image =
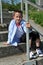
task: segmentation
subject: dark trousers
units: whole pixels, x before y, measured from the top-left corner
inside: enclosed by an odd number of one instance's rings
[[[29,39],[31,39],[31,44],[30,48],[31,50],[35,50],[36,48],[36,42],[35,44],[36,39],[40,39],[39,33],[35,31],[31,31],[33,32],[29,33]],[[21,42],[25,42],[26,44],[26,33],[24,33],[20,39]]]

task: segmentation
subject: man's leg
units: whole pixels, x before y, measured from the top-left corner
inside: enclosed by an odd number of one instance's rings
[[[25,43],[26,43],[26,33],[25,33],[21,36],[20,41],[20,42]]]

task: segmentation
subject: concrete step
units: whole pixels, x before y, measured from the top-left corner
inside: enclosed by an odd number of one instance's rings
[[[25,43],[20,43],[19,46],[21,47],[17,47],[9,45],[4,45],[3,43],[5,42],[0,42],[0,58],[13,55],[18,54],[24,53],[26,50],[25,51],[26,47]]]
[[[7,16],[7,19],[5,16],[3,19],[3,23],[8,24],[9,24],[12,18]],[[0,19],[0,25],[1,23],[1,17]]]
[[[12,17],[12,14],[11,14],[7,12],[8,13],[2,13],[4,19],[4,17],[8,18],[6,17]]]
[[[8,12],[8,9],[2,9],[3,12]]]
[[[38,57],[37,59],[29,60],[30,61],[26,61],[21,65],[43,65],[43,57]]]
[[[0,42],[0,63],[1,63],[1,65],[7,65],[8,64],[8,65],[11,65],[12,64],[12,65],[29,65],[27,61],[27,57],[25,52],[26,52],[26,44],[25,43],[21,43],[19,44],[20,48],[22,48],[22,49],[24,52],[22,52],[19,48],[10,45],[3,45],[4,42]],[[29,63],[31,62],[32,63],[31,65],[33,65],[34,64],[34,65],[43,65],[43,57],[39,57],[35,59],[29,60]],[[35,64],[33,63],[35,61]],[[3,61],[3,60],[5,60]],[[15,63],[16,62],[16,64]],[[8,63],[6,64],[6,63]],[[19,64],[19,63],[21,63]]]
[[[10,23],[10,22],[12,18],[12,13],[9,13],[7,9],[3,9],[2,13],[3,23],[7,23],[6,24]],[[1,22],[1,16],[0,18],[0,24]]]
[[[9,56],[17,54],[25,53],[26,51],[26,43],[19,43],[19,47],[17,47],[10,45],[6,45],[2,44],[5,42],[0,42],[0,58],[3,57]],[[41,45],[42,51],[43,49],[43,43],[42,41]]]
[[[18,54],[12,56],[8,56],[8,57],[0,58],[0,65],[43,65],[43,57],[41,57],[33,60],[29,60],[29,61],[27,61],[27,56],[26,56],[26,53]],[[29,62],[31,62],[29,63]],[[32,63],[30,64],[30,63]]]
[[[0,42],[5,41],[7,41],[8,33],[8,26],[4,24],[0,24]]]
[[[8,35],[7,31],[5,32],[0,32],[0,42],[7,41],[8,37]],[[3,34],[2,35],[2,33],[3,33]]]

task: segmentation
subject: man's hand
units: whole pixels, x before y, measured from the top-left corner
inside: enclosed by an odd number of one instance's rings
[[[31,27],[30,23],[26,23],[26,27],[29,28]]]
[[[3,45],[11,45],[9,43],[5,42],[3,42]]]

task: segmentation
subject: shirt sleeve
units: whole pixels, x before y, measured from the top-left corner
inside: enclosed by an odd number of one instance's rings
[[[13,21],[11,21],[11,22],[8,29],[8,39],[7,43],[11,43],[11,39],[13,30]]]
[[[22,26],[25,33],[26,33],[26,23],[23,19],[22,24]]]

